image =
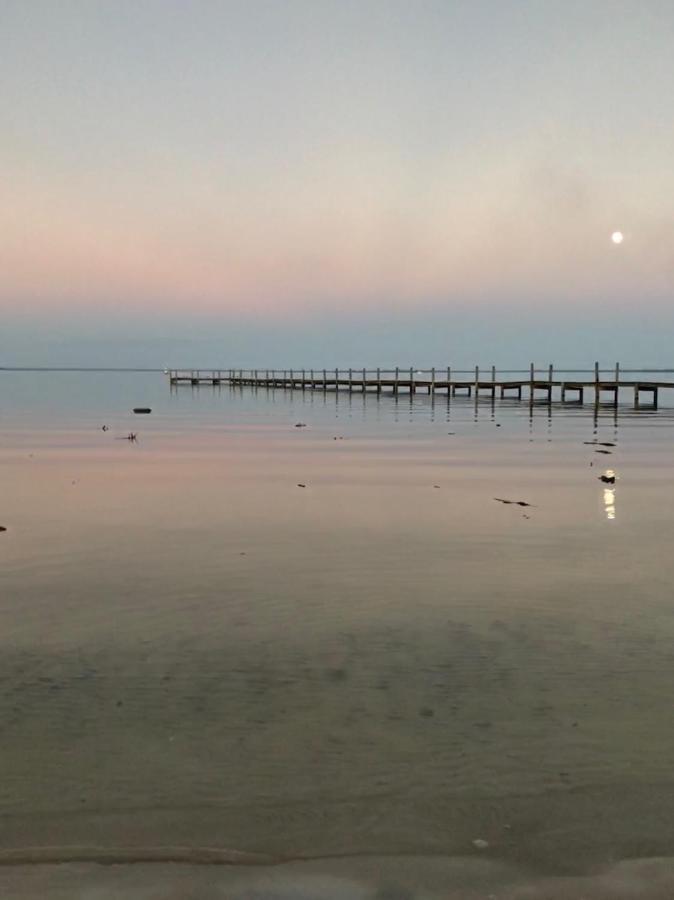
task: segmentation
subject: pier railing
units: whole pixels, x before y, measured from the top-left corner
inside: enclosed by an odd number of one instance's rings
[[[659,389],[674,388],[674,369],[649,367],[623,368],[617,363],[609,368],[602,368],[597,361],[591,369],[543,367],[531,363],[527,369],[498,369],[494,367],[454,368],[450,366],[422,368],[412,366],[391,368],[275,369],[167,369],[171,385],[220,385],[309,390],[403,393],[445,393],[449,396],[478,396],[488,394],[494,399],[498,393],[503,398],[554,401],[583,403],[586,392],[593,394],[595,404],[608,397],[617,406],[621,389],[631,389],[635,407],[640,406],[643,393],[650,397],[653,406],[657,406]]]

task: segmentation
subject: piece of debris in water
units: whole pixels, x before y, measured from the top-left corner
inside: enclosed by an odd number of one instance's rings
[[[6,532],[8,530],[7,527],[3,526],[0,526],[0,532]]]
[[[115,439],[120,440],[126,440],[132,442],[138,441],[137,440],[137,433],[131,432],[129,434],[123,437],[119,437]]]
[[[101,429],[103,432],[107,432],[109,430],[109,426],[105,425],[103,425]]]
[[[294,427],[298,428],[302,428],[307,427],[306,423],[298,422],[300,423],[296,423]]]
[[[306,488],[307,485],[303,483],[298,483],[297,486],[301,488]]]
[[[610,484],[614,484],[616,480],[616,476],[614,474],[612,475],[603,474],[599,476],[599,480],[605,483]]]
[[[591,440],[593,441],[588,441],[582,442],[586,445],[595,445],[605,447],[614,447],[617,445],[613,442],[602,442],[595,440]]]
[[[151,408],[147,407],[138,407],[133,409],[134,414],[149,414],[152,412]]]
[[[533,504],[520,500],[516,501],[500,498],[493,498],[495,501],[510,505],[517,505],[521,507],[532,507]]]
[[[601,449],[593,451],[595,452],[595,453],[607,455],[611,455],[611,451],[602,449]]]

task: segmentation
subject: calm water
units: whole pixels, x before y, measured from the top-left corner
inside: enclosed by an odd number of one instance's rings
[[[161,374],[0,374],[0,563],[0,863],[0,893],[14,897],[226,897],[408,900],[412,898],[674,897],[674,722],[672,694],[674,663],[674,557],[673,408],[650,412],[528,407],[526,403],[416,398],[208,388],[170,390]],[[244,866],[164,866],[155,860],[202,861],[204,847],[213,859],[248,863]],[[609,468],[618,475],[614,489],[597,480]],[[146,863],[100,867],[91,861],[135,861]],[[494,497],[531,502],[531,508],[496,502]],[[154,408],[147,418],[130,413],[139,404]],[[49,859],[64,865],[20,865]],[[119,440],[133,430],[139,441]]]

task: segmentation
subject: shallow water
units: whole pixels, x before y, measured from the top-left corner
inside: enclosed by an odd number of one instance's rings
[[[162,375],[0,373],[1,583],[0,606],[0,812],[0,887],[38,897],[65,878],[64,896],[94,896],[94,884],[138,898],[163,878],[159,866],[91,868],[92,861],[189,860],[203,847],[234,861],[285,863],[283,868],[210,875],[213,895],[407,898],[413,896],[518,897],[670,897],[674,830],[672,672],[674,664],[672,410],[593,409],[437,398],[210,388],[170,390]],[[20,862],[71,861],[50,876],[48,864],[24,870]],[[186,865],[183,874],[196,891],[202,877]],[[619,476],[614,488],[597,480],[609,468]],[[494,497],[531,502],[531,507],[501,504]],[[130,413],[141,404],[154,408],[150,417]]]

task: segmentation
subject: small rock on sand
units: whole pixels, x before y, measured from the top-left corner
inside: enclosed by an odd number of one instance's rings
[[[479,838],[472,841],[473,846],[480,850],[484,850],[488,848],[490,844],[486,840]]]

